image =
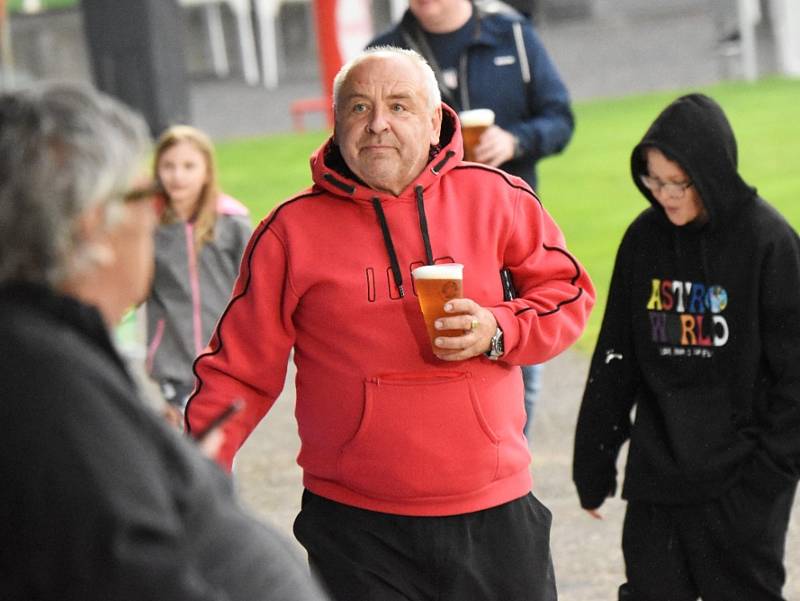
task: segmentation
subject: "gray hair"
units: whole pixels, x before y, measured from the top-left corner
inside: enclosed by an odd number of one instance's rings
[[[16,280],[45,283],[55,287],[67,276],[86,267],[91,258],[75,232],[78,218],[98,205],[103,206],[107,226],[121,210],[122,198],[135,176],[141,172],[151,141],[147,127],[141,116],[117,101],[88,87],[64,83],[46,83],[23,90],[0,95],[0,284]]]
[[[334,79],[333,86],[333,102],[334,114],[339,103],[339,96],[344,82],[352,69],[366,60],[375,57],[383,57],[400,56],[411,60],[419,69],[423,77],[429,109],[433,112],[441,103],[441,95],[434,72],[426,60],[420,54],[413,50],[400,48],[392,46],[377,46],[365,50],[342,66]]]

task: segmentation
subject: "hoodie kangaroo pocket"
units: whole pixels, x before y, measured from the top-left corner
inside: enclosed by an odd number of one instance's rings
[[[396,374],[371,379],[365,382],[364,408],[360,425],[355,435],[341,450],[338,464],[340,479],[352,489],[376,498],[399,499],[436,497],[457,495],[480,489],[495,480],[498,468],[498,440],[484,419],[470,374],[456,371]]]

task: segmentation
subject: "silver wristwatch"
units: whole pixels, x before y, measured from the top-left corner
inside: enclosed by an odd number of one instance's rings
[[[489,350],[484,354],[491,360],[497,360],[503,355],[504,351],[503,331],[498,326],[496,331],[490,342]]]

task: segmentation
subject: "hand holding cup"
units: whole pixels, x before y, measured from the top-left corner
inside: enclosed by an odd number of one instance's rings
[[[437,320],[434,325],[440,335],[434,338],[434,352],[439,359],[450,361],[459,361],[482,355],[488,351],[493,337],[497,328],[497,322],[492,312],[470,299],[466,298],[458,298],[446,303],[444,308],[447,316]],[[450,330],[454,328],[461,328],[459,336],[441,336],[442,332]]]
[[[496,321],[492,313],[471,300],[463,298],[463,265],[454,263],[423,266],[412,271],[417,294],[434,354],[441,359],[450,360],[462,360],[476,356],[488,350],[490,341],[496,330]]]

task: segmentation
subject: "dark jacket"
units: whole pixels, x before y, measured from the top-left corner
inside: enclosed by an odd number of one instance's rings
[[[280,536],[246,515],[233,499],[230,479],[141,404],[132,392],[133,384],[111,343],[97,310],[36,286],[22,285],[0,288],[0,489],[0,594],[3,601],[182,600],[321,600],[311,584],[305,567]]]
[[[632,178],[651,205],[627,229],[618,252],[602,327],[592,362],[577,426],[573,475],[583,507],[595,508],[616,489],[615,463],[621,444],[631,438],[622,497],[657,503],[697,503],[719,495],[740,478],[748,479],[765,492],[792,485],[800,472],[800,246],[797,234],[777,211],[738,175],[736,140],[721,107],[704,95],[694,94],[679,98],[662,112],[632,154]],[[684,169],[705,204],[709,220],[674,226],[639,177],[647,168],[642,148],[653,145]]]
[[[517,136],[519,143],[517,157],[499,166],[504,170],[525,179],[532,187],[536,186],[536,164],[541,158],[561,152],[565,148],[573,133],[574,121],[568,92],[548,54],[530,22],[509,12],[490,11],[481,3],[477,3],[472,19],[466,26],[475,28],[470,44],[460,52],[459,85],[454,96],[440,84],[444,101],[457,111],[478,108],[491,108],[495,113],[495,124]],[[400,23],[371,42],[369,46],[388,45],[414,49],[431,62],[431,53],[421,27],[411,11],[407,10]],[[515,39],[515,22],[524,41],[525,55],[530,82],[526,84],[524,76],[525,63],[521,59]]]

